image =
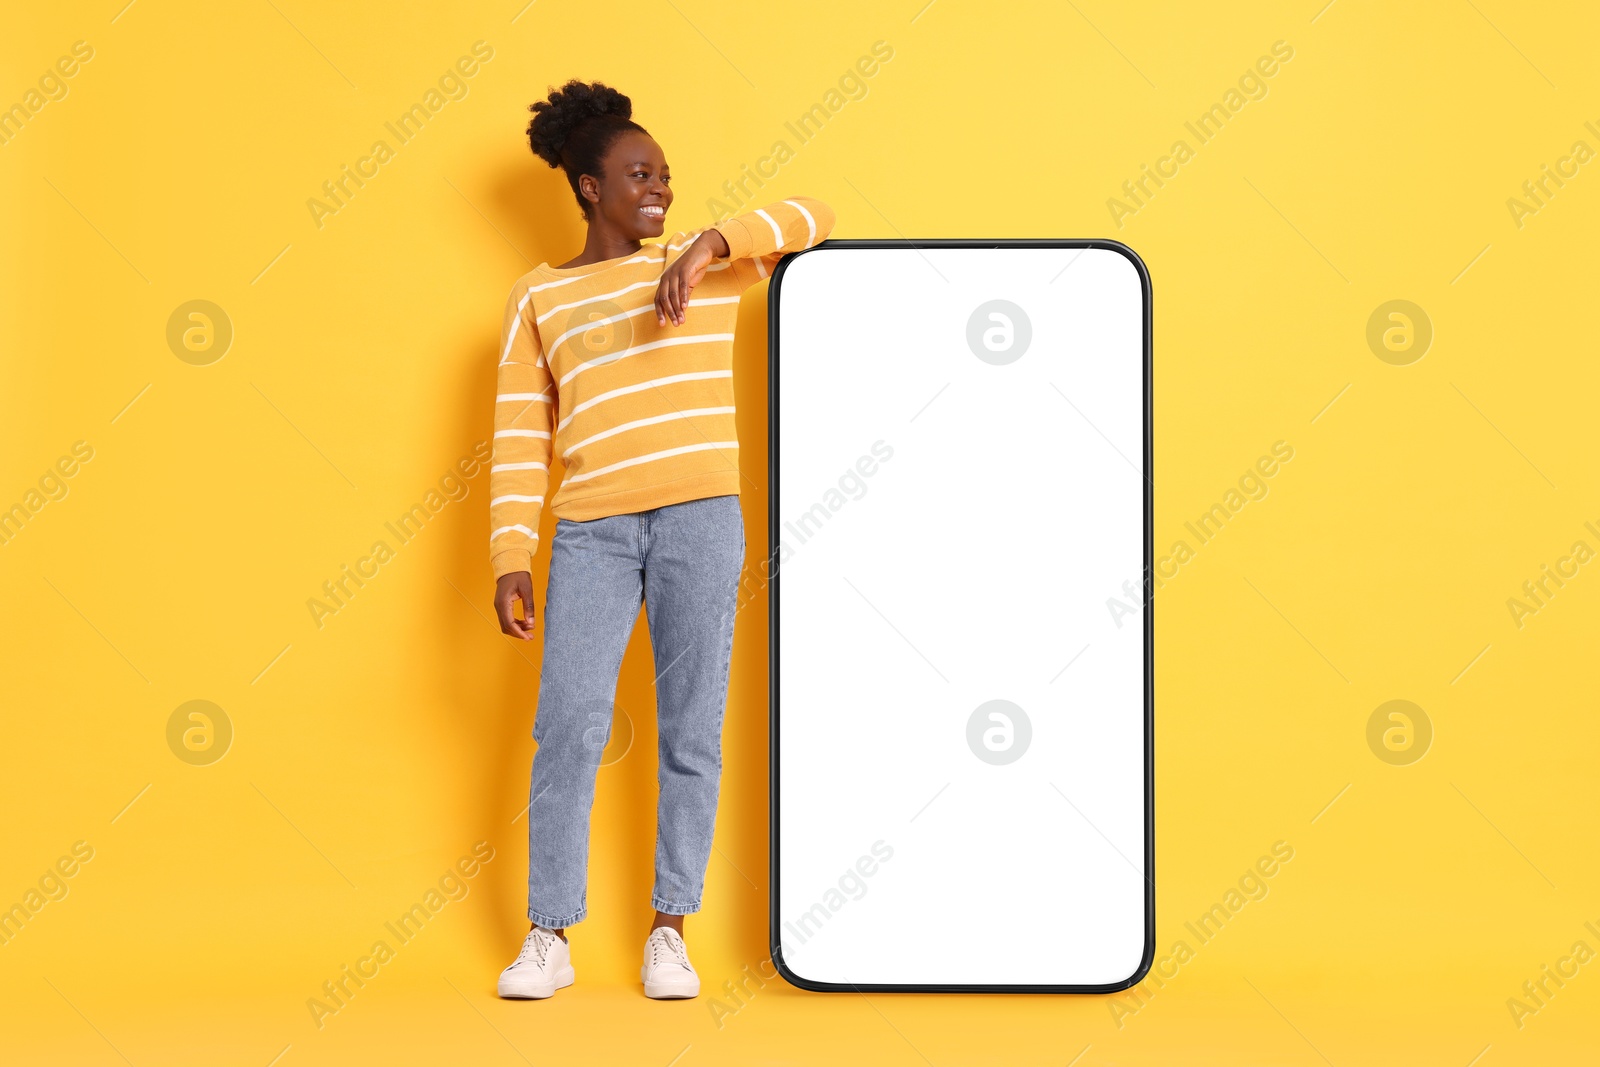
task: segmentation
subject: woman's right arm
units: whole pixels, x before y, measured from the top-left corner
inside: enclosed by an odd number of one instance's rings
[[[741,288],[745,289],[770,276],[784,256],[816,245],[828,237],[835,225],[835,214],[829,205],[813,197],[796,195],[785,200],[724,219],[713,227],[724,239],[729,247],[728,257],[731,269]]]
[[[496,608],[503,633],[531,641],[535,613],[532,593],[531,560],[538,547],[539,521],[548,486],[558,393],[533,322],[534,310],[528,285],[519,285],[508,297],[503,318],[490,473],[490,556],[496,583]],[[523,619],[515,617],[514,602],[522,601]]]

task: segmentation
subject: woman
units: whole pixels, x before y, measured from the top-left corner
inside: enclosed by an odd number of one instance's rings
[[[699,911],[719,792],[722,730],[738,588],[745,550],[732,374],[732,342],[741,292],[770,274],[782,256],[815,245],[830,233],[835,217],[825,203],[798,196],[656,244],[673,200],[668,167],[658,144],[631,117],[630,99],[604,84],[573,81],[531,107],[530,146],[540,158],[563,169],[589,227],[583,252],[556,268],[544,262],[517,281],[505,306],[490,480],[491,554],[501,630],[522,641],[533,638],[532,559],[553,456],[563,458],[567,473],[549,505],[557,518],[551,553],[529,806],[529,931],[518,957],[499,976],[501,997],[544,998],[575,980],[565,928],[585,918],[589,825],[596,775],[610,731],[620,663],[643,600],[655,659],[660,761],[652,924],[640,974],[650,998],[694,997],[700,986],[682,937],[683,916]]]

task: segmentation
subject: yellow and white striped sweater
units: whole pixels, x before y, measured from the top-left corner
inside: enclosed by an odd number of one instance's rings
[[[730,256],[713,262],[690,295],[682,325],[658,325],[654,303],[661,274],[704,230],[674,233],[662,244],[645,244],[634,254],[567,269],[541,264],[517,280],[505,306],[496,398],[490,484],[490,553],[494,577],[531,568],[554,455],[565,463],[565,475],[549,507],[558,518],[581,521],[741,491],[731,361],[740,293],[770,275],[782,256],[813,246],[827,237],[835,223],[832,209],[814,198],[796,197],[732,217],[714,226],[728,244]]]

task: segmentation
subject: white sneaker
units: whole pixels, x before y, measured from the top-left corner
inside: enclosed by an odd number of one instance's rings
[[[692,998],[698,995],[700,985],[698,976],[689,960],[686,947],[680,935],[670,927],[658,927],[652,931],[645,945],[641,975],[647,997],[658,999]]]
[[[551,930],[536,926],[528,932],[517,959],[501,972],[498,982],[498,995],[504,998],[537,999],[550,997],[556,990],[573,984],[575,979],[568,943]]]

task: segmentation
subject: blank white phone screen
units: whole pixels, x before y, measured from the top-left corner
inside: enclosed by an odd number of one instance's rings
[[[1093,991],[1130,982],[1153,947],[1145,606],[1148,276],[1131,252],[1109,243],[970,247],[888,241],[824,245],[793,258],[774,282],[774,673],[775,729],[773,938],[785,969],[803,985]]]

